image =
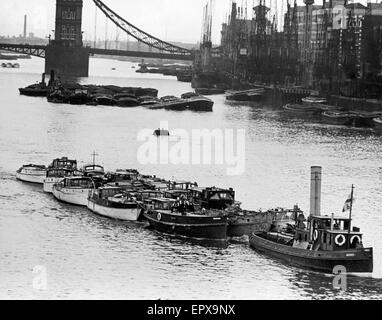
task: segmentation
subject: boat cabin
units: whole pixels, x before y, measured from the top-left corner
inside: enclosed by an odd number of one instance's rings
[[[152,198],[155,199],[164,198],[164,196],[163,192],[156,190],[141,190],[133,193],[138,201],[143,201],[143,200]]]
[[[297,222],[294,246],[317,251],[340,251],[350,249],[354,249],[363,248],[362,239],[362,234],[359,228],[355,227],[351,228],[351,219],[345,217],[327,216],[310,216],[307,221],[301,214],[297,219]]]
[[[84,170],[85,175],[90,176],[97,176],[104,175],[105,173],[104,169],[102,166],[93,164],[89,164],[91,165],[85,165],[83,168],[83,172]]]
[[[81,176],[83,175],[82,172],[78,171],[74,169],[62,168],[51,168],[47,170],[46,178],[61,178],[75,176]]]
[[[111,172],[107,173],[106,178],[107,178],[109,182],[117,182],[128,181],[137,180],[137,176],[139,175],[139,172],[135,170],[116,170],[115,172]]]
[[[59,183],[63,188],[78,189],[91,189],[95,187],[95,184],[93,180],[89,178],[85,177],[66,177],[63,181]]]
[[[223,189],[214,187],[208,188],[194,188],[196,187],[190,189],[191,197],[194,203],[199,205],[203,208],[208,209],[212,209],[223,210],[230,206],[232,206],[235,202],[235,192],[232,188],[228,189]]]
[[[75,160],[71,160],[66,157],[61,157],[63,158],[58,158],[53,160],[52,165],[51,163],[50,168],[64,168],[76,170],[77,168],[77,161]]]
[[[165,198],[176,199],[174,200],[181,199],[188,199],[188,201],[191,197],[191,194],[189,190],[166,190],[168,191],[164,191],[164,196]]]
[[[183,181],[178,180],[180,181],[169,181],[168,184],[168,189],[171,190],[188,190],[192,188],[197,188],[198,186],[199,185],[195,182]]]
[[[177,201],[173,199],[161,198],[150,198],[144,200],[143,204],[147,211],[148,210],[166,210],[171,211],[174,206],[176,202]]]

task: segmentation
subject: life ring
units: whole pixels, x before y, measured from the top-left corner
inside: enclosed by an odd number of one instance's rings
[[[314,242],[315,241],[317,241],[319,234],[317,229],[315,229],[313,235]]]
[[[161,213],[157,213],[157,219],[159,222],[162,218]]]
[[[335,238],[335,242],[339,247],[340,245],[340,247],[344,245],[346,241],[346,239],[344,235],[340,234],[341,235],[337,235]]]
[[[361,239],[358,235],[354,235],[351,239],[350,241],[351,245],[355,239],[357,239],[359,244],[360,242],[361,244]]]

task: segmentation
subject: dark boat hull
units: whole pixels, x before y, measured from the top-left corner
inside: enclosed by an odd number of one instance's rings
[[[371,248],[360,249],[341,251],[314,251],[301,249],[279,244],[263,238],[256,234],[252,234],[250,238],[250,245],[255,250],[268,255],[285,261],[296,266],[313,270],[330,274],[332,274],[335,267],[340,266],[346,267],[346,273],[371,273],[373,270],[373,249]]]
[[[21,95],[36,97],[46,97],[48,93],[48,89],[32,89],[24,88],[26,89],[20,88],[19,91]]]
[[[200,240],[222,241],[225,242],[227,237],[227,217],[210,217],[202,216],[198,217],[192,216],[183,216],[172,214],[168,214],[160,213],[160,215],[155,211],[150,211],[144,214],[144,216],[148,221],[152,227],[158,231],[169,234],[173,234],[188,238]]]

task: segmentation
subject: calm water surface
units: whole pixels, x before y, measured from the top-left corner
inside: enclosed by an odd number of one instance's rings
[[[186,112],[152,111],[141,108],[128,109],[50,104],[45,99],[19,96],[17,88],[39,81],[44,61],[37,59],[22,60],[20,70],[0,69],[0,298],[10,299],[69,298],[166,299],[363,299],[382,298],[382,153],[382,137],[372,131],[330,126],[288,118],[281,111],[254,105],[226,104],[223,96],[214,96],[214,112],[209,114]],[[353,183],[356,187],[354,213],[355,224],[364,232],[364,244],[374,247],[375,271],[371,277],[353,277],[348,280],[348,292],[341,292],[332,289],[332,277],[291,267],[256,253],[245,243],[230,244],[227,248],[205,247],[147,230],[140,225],[111,221],[94,215],[85,209],[59,203],[37,186],[33,186],[16,181],[15,172],[22,164],[33,163],[48,164],[54,158],[65,155],[87,162],[91,160],[90,155],[95,149],[99,154],[99,162],[110,170],[118,168],[136,168],[142,172],[164,177],[198,181],[200,185],[215,185],[234,188],[244,208],[255,209],[281,206],[290,207],[297,203],[306,211],[309,207],[310,165],[323,165],[323,212],[340,212]],[[168,121],[170,129],[182,128],[190,132],[195,128],[246,129],[246,170],[241,176],[226,176],[226,166],[188,165],[141,165],[137,160],[137,151],[143,142],[137,141],[138,131],[144,128],[156,129],[161,121]],[[192,90],[189,84],[177,82],[175,77],[136,74],[131,63],[99,59],[91,59],[90,78],[80,80],[84,83],[150,87],[159,88],[159,96],[176,95]],[[47,271],[47,287],[45,291],[37,291],[32,287],[34,266],[44,266]]]

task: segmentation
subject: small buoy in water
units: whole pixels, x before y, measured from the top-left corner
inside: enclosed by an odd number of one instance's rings
[[[162,129],[158,129],[154,131],[154,135],[157,136],[170,136],[170,134],[168,130]]]
[[[116,68],[112,68],[112,70],[116,70]]]

